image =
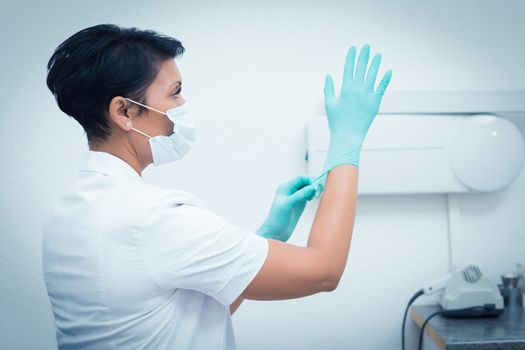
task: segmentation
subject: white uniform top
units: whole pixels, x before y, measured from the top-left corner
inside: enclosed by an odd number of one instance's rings
[[[235,349],[235,341],[229,307],[250,283],[263,265],[268,251],[268,241],[243,226],[234,225],[206,208],[200,200],[186,192],[159,188],[145,183],[129,164],[109,153],[88,151],[77,178],[52,200],[43,231],[43,274],[57,329],[57,340],[59,349]]]

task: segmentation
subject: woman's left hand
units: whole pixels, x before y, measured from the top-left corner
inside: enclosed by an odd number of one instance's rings
[[[315,194],[315,188],[311,185],[312,179],[306,176],[299,176],[291,180],[280,185],[278,188],[268,216],[263,224],[257,233],[261,236],[286,242],[293,232],[304,210],[307,201],[311,200]]]

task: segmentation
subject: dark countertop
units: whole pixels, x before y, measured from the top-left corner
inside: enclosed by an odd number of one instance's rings
[[[439,348],[445,350],[525,350],[525,307],[514,311],[506,309],[499,317],[475,318],[460,318],[455,319],[443,317],[442,315],[438,315],[432,318],[427,324],[425,328],[425,334],[432,338]],[[440,310],[438,305],[426,306],[420,305],[411,307],[411,317],[420,329],[425,319],[433,312]]]

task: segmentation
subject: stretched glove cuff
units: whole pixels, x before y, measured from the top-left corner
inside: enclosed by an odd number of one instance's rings
[[[323,172],[326,173],[335,167],[340,165],[349,164],[359,167],[360,154],[360,150],[355,150],[351,151],[348,151],[344,153],[335,155],[331,155],[329,151],[329,153],[324,164]]]
[[[315,189],[315,197],[317,198],[321,195],[324,190],[325,185],[327,177],[327,173],[335,167],[338,166],[347,164],[352,165],[359,167],[360,150],[355,150],[353,151],[349,151],[340,155],[332,157],[330,153],[328,155],[323,168],[323,173],[316,178],[312,183],[312,185]]]

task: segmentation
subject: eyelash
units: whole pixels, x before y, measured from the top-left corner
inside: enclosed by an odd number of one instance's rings
[[[173,92],[172,96],[176,97],[181,93],[182,89],[177,90],[174,94]]]

